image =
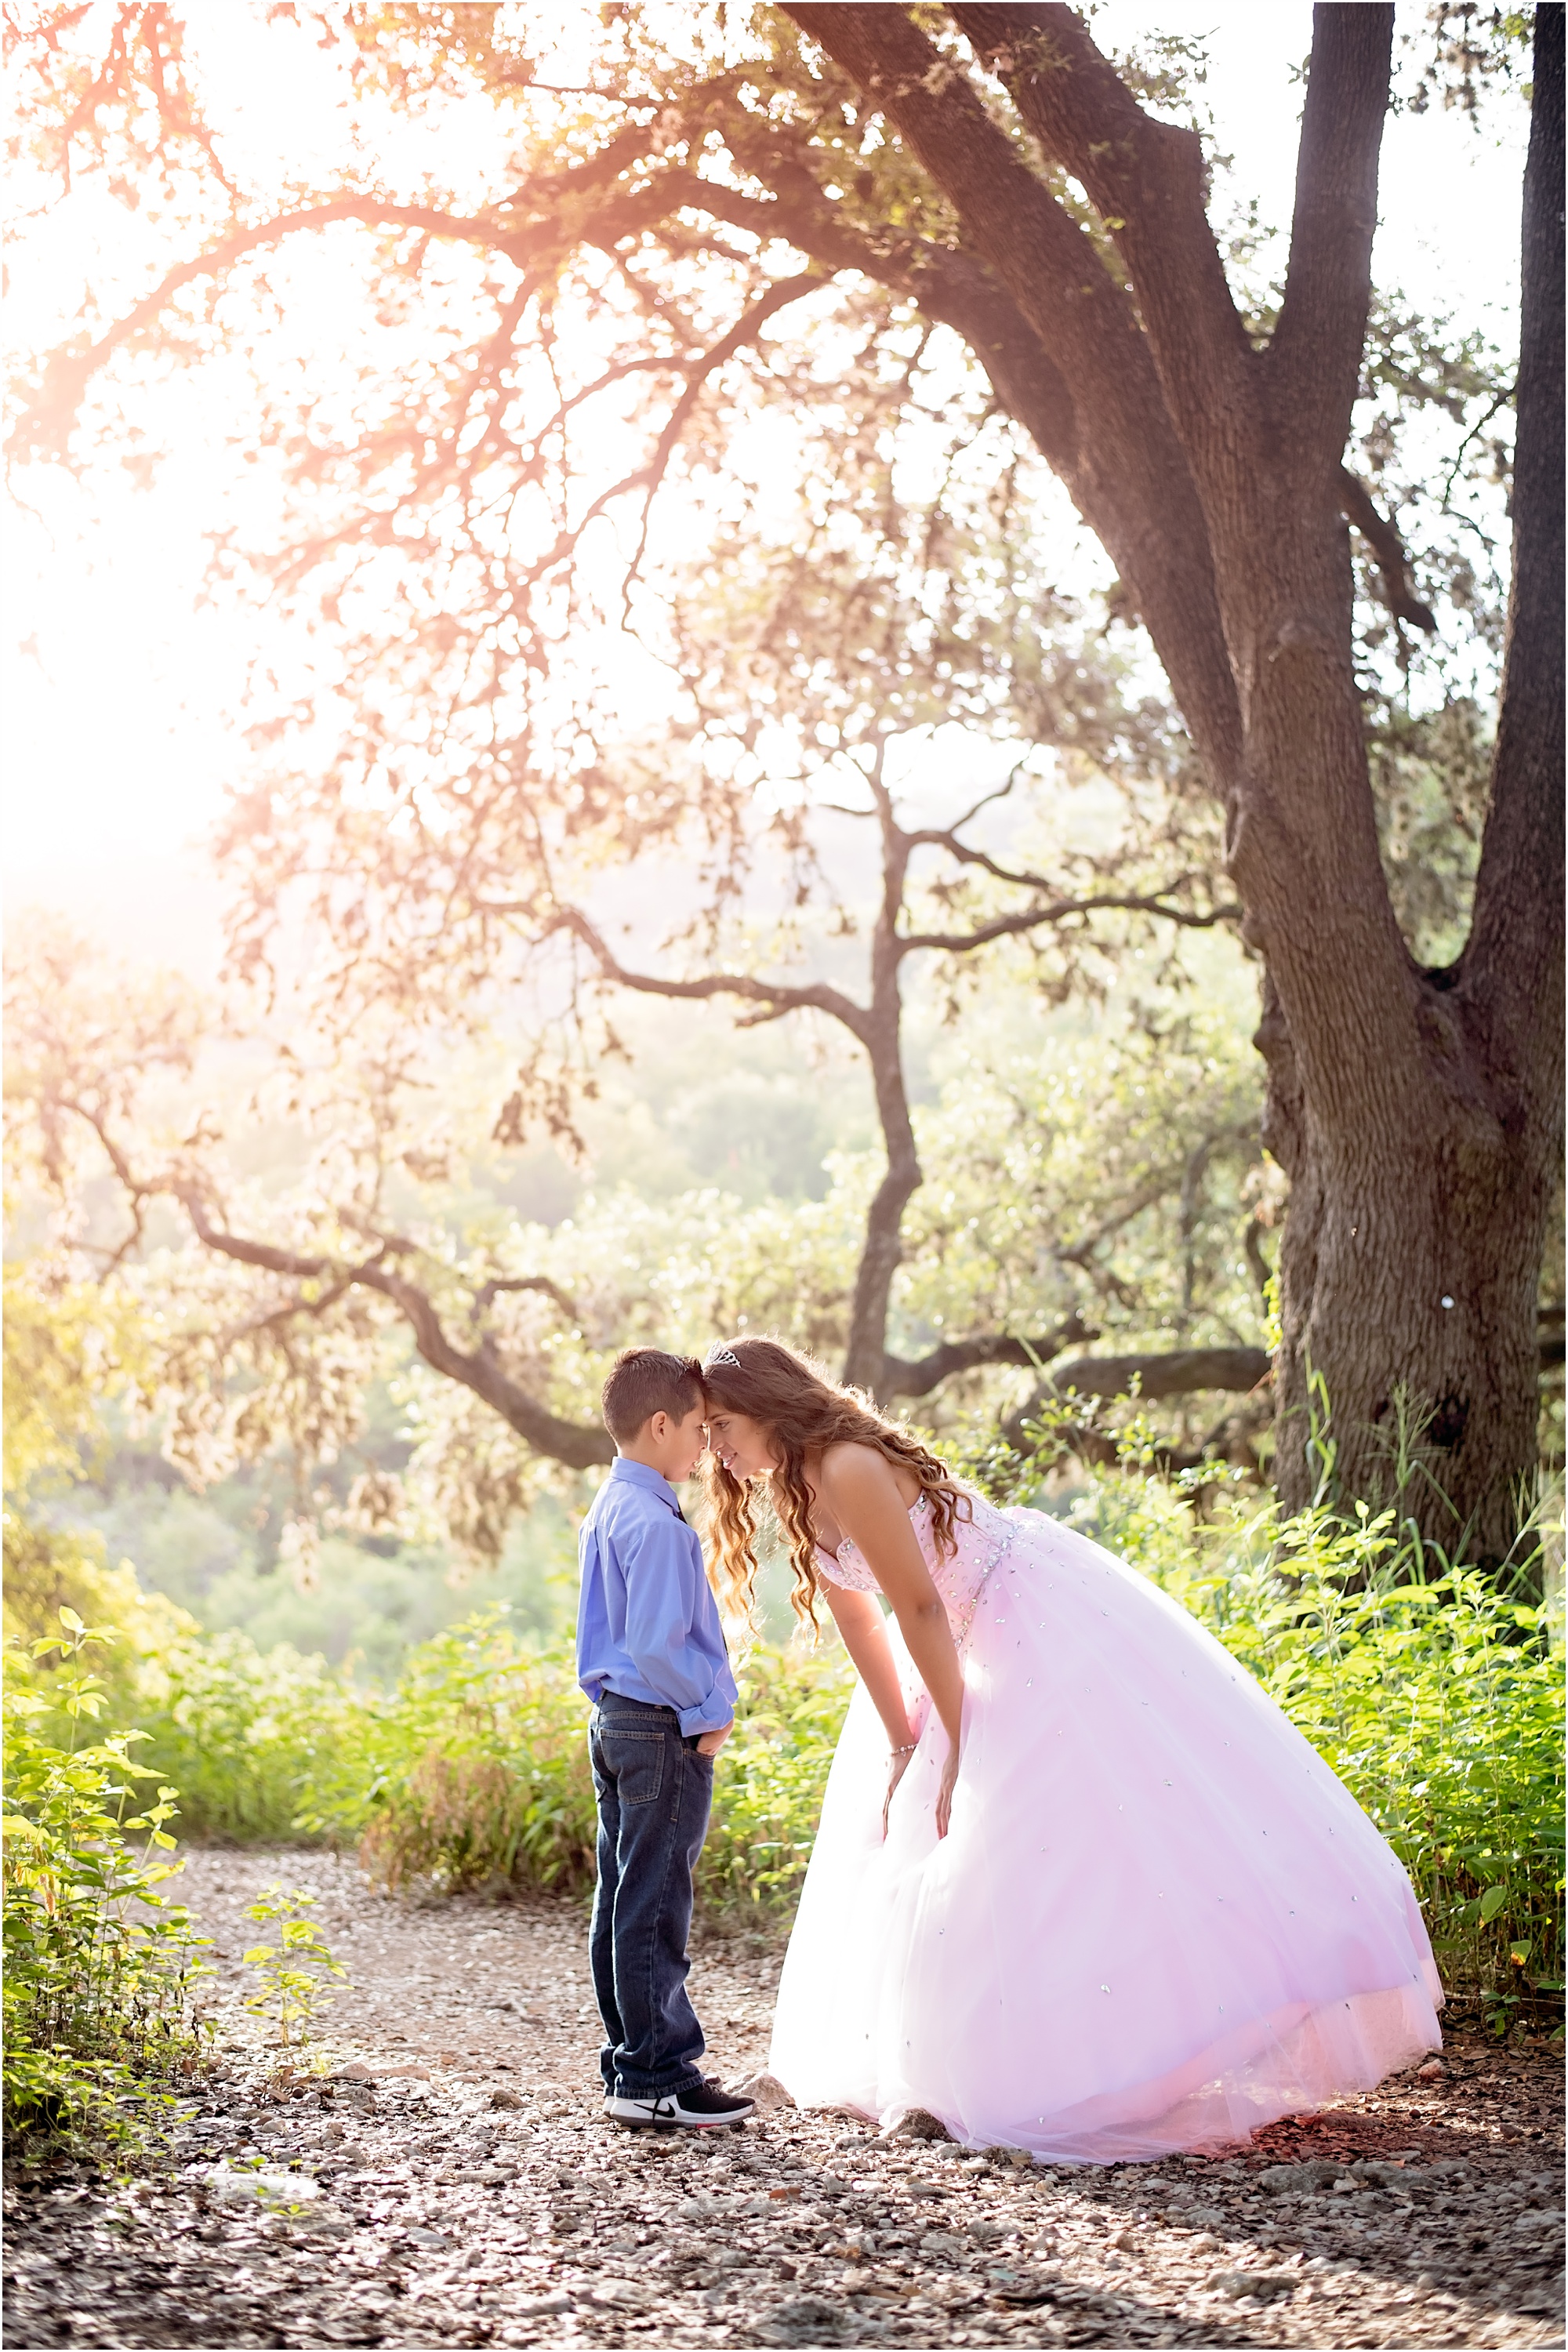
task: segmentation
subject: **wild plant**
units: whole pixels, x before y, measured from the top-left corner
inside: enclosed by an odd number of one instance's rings
[[[60,1609],[61,1633],[6,1648],[4,1732],[6,1807],[3,1826],[5,2019],[4,2099],[6,2125],[35,2149],[58,2139],[97,2148],[135,2140],[167,2084],[199,2063],[200,2038],[192,1999],[205,1946],[184,1906],[172,1906],[163,1889],[182,1865],[169,1861],[176,1791],[131,1758],[132,1729],[82,1742],[82,1726],[95,1725],[104,1706],[103,1679],[85,1667],[84,1652],[114,1640],[112,1628],[86,1626],[75,1611]],[[67,1724],[66,1749],[42,1735],[40,1724]],[[153,1781],[154,1801],[139,1804],[135,1785]]]
[[[305,2045],[319,2012],[332,2000],[328,1980],[348,1982],[348,1969],[332,1955],[317,1921],[308,1915],[320,1898],[310,1890],[273,1883],[258,1900],[246,1906],[246,1916],[263,1927],[276,1927],[279,1942],[253,1946],[241,1957],[256,1980],[241,2004],[254,2014],[275,2024],[285,2051]]]

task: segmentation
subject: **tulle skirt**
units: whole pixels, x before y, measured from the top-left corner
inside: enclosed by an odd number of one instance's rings
[[[837,1755],[777,2001],[771,2067],[801,2106],[846,2106],[890,2126],[910,2109],[928,2110],[964,2144],[1016,2146],[1048,2161],[1110,2163],[1235,2142],[1279,2116],[1368,2088],[1440,2045],[1441,1988],[1405,1870],[1343,1785],[1243,1668],[1174,1601],[1099,1547],[1039,1514],[984,1512],[994,1548],[999,1515],[1012,1528],[979,1592],[965,1647],[964,1748],[949,1837],[937,1841],[933,1808],[947,1738],[931,1715],[881,1834],[888,1738],[864,1689],[856,1693]],[[910,1693],[920,1687],[890,1625]]]

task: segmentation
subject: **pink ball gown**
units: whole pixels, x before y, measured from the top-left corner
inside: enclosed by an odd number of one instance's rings
[[[888,1738],[864,1688],[855,1695],[830,1774],[821,1822],[779,1989],[770,2067],[801,2106],[845,2106],[890,2126],[914,2107],[929,2111],[964,2144],[1013,2146],[1056,2162],[1121,2162],[1237,2141],[1281,2115],[1363,2090],[1440,2044],[1441,1985],[1405,1870],[1340,1780],[1237,1662],[1173,1601],[1104,1549],[1043,1515],[974,1503],[953,1558],[938,1560],[924,1498],[910,1515],[957,1640],[966,1683],[963,1755],[948,1839],[937,1841],[933,1809],[947,1739],[924,1696],[922,1735],[881,1834]],[[849,1590],[877,1589],[865,1559],[847,1543],[823,1572]],[[907,1692],[920,1688],[890,1624]]]

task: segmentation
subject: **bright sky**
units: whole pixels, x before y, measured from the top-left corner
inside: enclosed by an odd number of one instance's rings
[[[102,473],[83,492],[61,478],[42,486],[43,512],[9,516],[3,660],[7,908],[36,900],[62,908],[119,951],[209,971],[215,956],[216,895],[200,845],[246,763],[234,722],[247,653],[247,626],[223,612],[196,612],[208,530],[235,517],[245,496],[243,457],[224,446],[221,373],[206,369],[165,395],[158,426],[176,453],[150,492]],[[1496,104],[1479,136],[1458,113],[1390,117],[1384,150],[1382,217],[1374,265],[1381,284],[1402,287],[1415,305],[1482,328],[1507,351],[1515,341],[1520,186],[1527,121],[1517,100]],[[1310,7],[1297,0],[1150,6],[1110,0],[1096,14],[1097,37],[1120,48],[1155,28],[1209,37],[1209,90],[1220,148],[1235,155],[1234,188],[1258,197],[1262,219],[1286,227],[1291,203],[1300,87],[1291,78],[1310,47]],[[219,108],[257,160],[289,154],[310,169],[342,133],[331,83],[300,69],[308,56],[261,28],[261,1],[195,0],[191,13],[218,84]],[[29,342],[82,267],[81,226],[47,231],[14,260],[13,337]],[[107,208],[96,220],[102,277],[111,281],[142,233]],[[1398,12],[1402,32],[1419,35],[1426,7],[1408,4]],[[454,134],[451,124],[408,132],[411,141]]]

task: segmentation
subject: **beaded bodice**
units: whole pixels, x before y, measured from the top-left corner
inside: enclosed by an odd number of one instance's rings
[[[973,1516],[966,1518],[962,1510],[953,1528],[957,1549],[944,1557],[938,1553],[930,1499],[922,1493],[908,1514],[919,1545],[956,1640],[963,1642],[984,1583],[1014,1540],[1017,1529],[1006,1517],[977,1496],[968,1498]],[[851,1591],[876,1591],[881,1590],[873,1572],[854,1540],[847,1538],[835,1553],[818,1548],[818,1559],[823,1575],[830,1581]]]

